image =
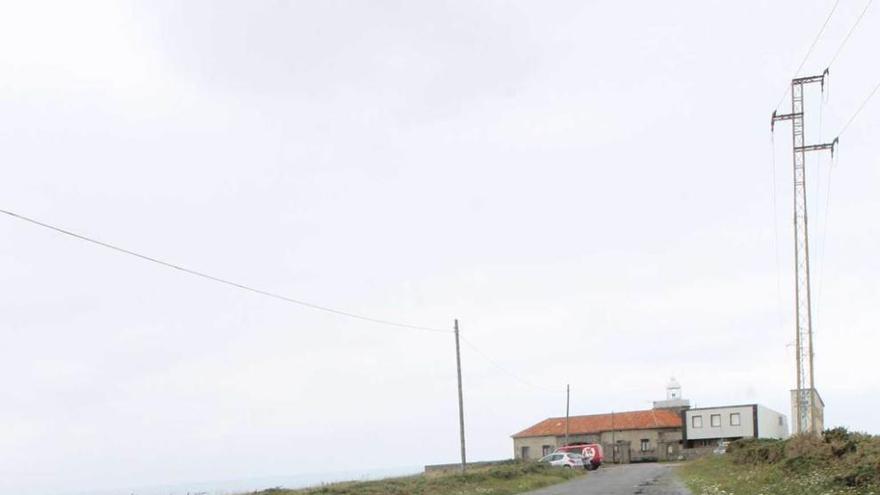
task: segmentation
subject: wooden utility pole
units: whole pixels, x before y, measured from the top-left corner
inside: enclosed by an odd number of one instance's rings
[[[459,419],[460,433],[461,465],[461,472],[464,473],[466,469],[466,453],[465,432],[464,423],[463,400],[461,364],[459,334],[459,327],[458,320],[454,319],[454,327],[456,355],[458,390]]]
[[[565,445],[569,445],[569,417],[570,395],[570,385],[567,384],[566,389],[566,409],[565,432]]]

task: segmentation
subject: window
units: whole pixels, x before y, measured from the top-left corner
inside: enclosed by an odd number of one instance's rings
[[[733,426],[740,426],[741,424],[741,420],[740,413],[730,413],[730,425]]]
[[[522,446],[521,449],[521,457],[524,461],[529,459],[529,450],[530,450],[528,446]]]
[[[721,415],[719,414],[713,414],[711,415],[710,416],[710,423],[711,427],[721,427]]]
[[[784,418],[781,416],[779,416],[778,419],[778,425],[780,426],[784,426]]]
[[[640,448],[642,452],[646,452],[650,450],[650,440],[648,439],[641,439],[640,444]]]
[[[554,449],[551,445],[543,445],[542,448],[542,456],[545,456],[552,453]]]
[[[698,415],[692,417],[692,427],[695,428],[702,428],[703,426],[702,416]]]

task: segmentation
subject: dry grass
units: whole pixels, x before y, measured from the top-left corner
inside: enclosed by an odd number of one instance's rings
[[[512,463],[485,468],[475,469],[464,474],[443,474],[421,475],[372,481],[336,483],[307,489],[291,490],[277,488],[253,493],[257,495],[512,495],[562,482],[584,474],[584,470],[556,468],[534,463]]]

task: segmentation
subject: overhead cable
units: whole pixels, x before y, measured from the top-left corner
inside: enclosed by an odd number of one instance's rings
[[[540,386],[536,385],[513,372],[502,366],[488,355],[473,344],[462,335],[460,335],[461,342],[463,342],[475,352],[495,367],[522,384],[528,387],[545,392],[556,393],[556,391]]]
[[[836,0],[821,27],[812,42],[807,52],[800,63],[793,77],[794,78],[798,77],[816,45],[821,37],[840,2],[840,0]],[[785,91],[774,108],[777,110],[784,100],[791,88],[787,86]]]
[[[836,51],[828,65],[830,67],[834,63],[853,33],[856,28],[859,24],[870,6],[874,0],[868,0],[868,1],[853,25],[849,30],[843,40],[837,51]]]
[[[825,206],[820,257],[819,270],[817,297],[817,309],[816,313],[817,327],[821,321],[822,307],[822,297],[825,278],[826,264],[825,260],[827,251],[828,225],[831,191],[831,181],[835,167],[833,162],[840,157],[832,158],[832,162],[828,172],[827,183],[827,188],[825,196]]]
[[[135,257],[159,265],[215,282],[286,302],[321,311],[360,320],[388,326],[431,332],[452,333],[452,329],[444,329],[417,325],[370,317],[297,299],[212,275],[165,261],[124,248],[83,235],[24,216],[8,210],[0,209],[0,213],[16,219],[20,220],[84,241],[121,253]]]
[[[777,167],[776,163],[775,142],[774,133],[771,133],[771,137],[772,175],[770,188],[773,213],[774,245],[774,259],[776,271],[777,312],[778,315],[780,328],[783,328],[784,322],[782,311],[783,301],[781,283],[781,274],[779,249],[780,243],[779,238],[777,198],[776,192],[777,176],[776,171]]]
[[[862,102],[854,113],[847,121],[841,129],[837,136],[839,137],[843,135],[862,110],[864,109],[867,104],[880,89],[880,80],[877,84],[873,89],[868,95]]]

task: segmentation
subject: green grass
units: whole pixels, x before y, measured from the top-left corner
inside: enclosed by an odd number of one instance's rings
[[[464,474],[439,473],[372,481],[339,483],[304,489],[290,490],[277,488],[254,493],[260,495],[511,495],[551,485],[584,475],[584,470],[556,468],[534,463],[512,463],[485,468],[475,469]]]
[[[804,436],[782,441],[741,441],[732,443],[726,455],[709,457],[691,462],[679,468],[682,478],[695,495],[832,495],[837,494],[880,495],[880,437],[848,432],[842,428],[826,431],[821,438]]]

